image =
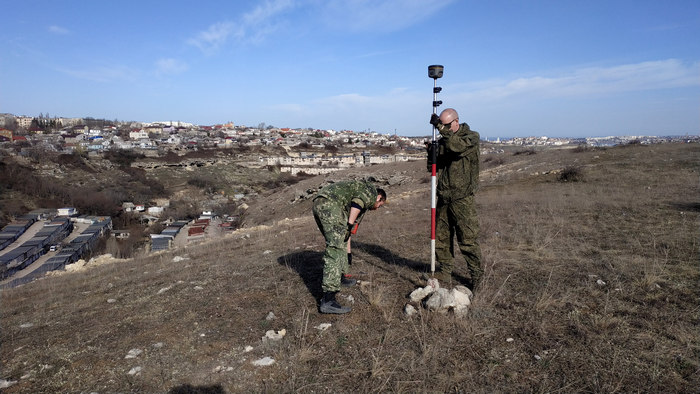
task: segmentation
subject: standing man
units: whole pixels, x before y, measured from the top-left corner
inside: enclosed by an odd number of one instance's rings
[[[437,162],[437,195],[438,199],[436,209],[436,260],[438,264],[438,271],[435,275],[439,281],[450,282],[454,264],[454,250],[453,239],[456,234],[458,246],[467,264],[471,277],[471,289],[474,290],[482,277],[481,253],[478,241],[479,224],[474,199],[474,194],[478,188],[479,164],[479,134],[471,129],[467,123],[460,124],[457,111],[448,107],[439,116],[432,114],[430,123],[436,127],[442,137],[439,142]]]
[[[325,239],[325,249],[323,257],[324,264],[322,286],[323,294],[319,308],[321,313],[343,314],[350,312],[351,308],[341,306],[337,301],[335,295],[340,289],[341,284],[345,286],[353,286],[357,281],[345,277],[351,259],[350,236],[356,230],[366,210],[376,210],[386,202],[386,192],[367,181],[340,181],[322,188],[313,200],[313,213],[317,224]]]

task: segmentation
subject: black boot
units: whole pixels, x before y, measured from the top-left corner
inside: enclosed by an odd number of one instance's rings
[[[357,280],[351,278],[347,276],[345,275],[347,274],[342,274],[341,277],[341,285],[345,287],[349,287],[353,286],[357,284]]]
[[[321,313],[332,314],[343,314],[347,313],[351,311],[351,307],[344,307],[340,305],[337,301],[335,296],[337,292],[324,292],[323,296],[320,303],[319,310]]]

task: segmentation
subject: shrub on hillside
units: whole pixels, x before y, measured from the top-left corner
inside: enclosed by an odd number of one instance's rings
[[[311,175],[301,172],[296,176],[295,176],[285,172],[278,175],[277,179],[267,181],[262,184],[263,187],[267,189],[272,189],[283,186],[287,186],[295,184],[306,178],[311,177]]]
[[[379,146],[376,148],[377,154],[395,154],[397,150],[395,147],[389,146]]]
[[[489,155],[484,157],[483,161],[482,161],[486,168],[495,167],[505,164],[505,160],[504,158],[500,156]]]
[[[197,201],[171,200],[170,205],[166,208],[160,218],[172,218],[178,220],[190,220],[198,218],[202,210],[200,205]]]
[[[25,206],[24,201],[15,199],[11,200],[6,200],[0,208],[0,228],[4,227],[15,219],[15,218],[24,214],[30,210],[29,208]]]
[[[562,170],[557,179],[561,182],[580,182],[584,180],[583,172],[581,168],[576,166],[568,166]]]
[[[281,171],[281,166],[280,164],[277,164],[273,165],[269,165],[265,166],[265,169],[271,172],[278,173],[282,172]]]
[[[0,190],[16,191],[35,198],[46,200],[55,201],[57,205],[64,205],[69,204],[72,191],[72,187],[63,184],[49,179],[45,179],[34,172],[31,168],[23,166],[11,160],[0,163]]]
[[[156,179],[148,178],[144,169],[132,167],[123,167],[121,170],[130,176],[129,183],[121,186],[124,190],[128,190],[131,199],[139,201],[146,201],[158,197],[164,197],[168,195],[164,185]]]
[[[296,175],[296,176],[298,179],[298,181],[305,179],[311,178],[315,176],[314,174],[310,174],[303,171],[299,171]]]
[[[90,172],[94,172],[94,170],[89,167],[86,162],[86,158],[78,151],[68,154],[61,154],[56,157],[56,162],[57,164],[84,170]]]
[[[181,157],[175,152],[171,150],[168,150],[157,158],[160,162],[161,161],[168,163],[176,163],[180,161],[181,161]]]
[[[139,226],[134,226],[129,228],[130,236],[126,239],[117,239],[112,237],[108,238],[102,238],[104,244],[102,248],[103,251],[112,255],[113,257],[122,259],[134,257],[136,251],[146,245],[148,239],[147,239],[143,228]],[[161,231],[155,231],[151,233],[157,233]]]
[[[113,200],[108,194],[103,191],[91,190],[87,190],[84,188],[76,189],[71,189],[71,198],[72,206],[78,209],[81,214],[103,216],[115,216],[118,214],[120,201]]]
[[[215,181],[209,178],[196,177],[194,178],[188,179],[187,184],[201,189],[205,192],[210,194],[215,193],[217,189],[217,185]]]
[[[527,148],[529,149],[524,149],[516,151],[513,154],[513,156],[524,155],[533,155],[537,153],[535,149],[531,148]]]
[[[145,157],[143,154],[130,150],[115,149],[113,150],[109,150],[104,153],[104,158],[117,165],[121,167],[130,167],[132,163],[138,159],[141,159]]]

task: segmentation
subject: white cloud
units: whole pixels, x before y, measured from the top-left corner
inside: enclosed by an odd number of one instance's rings
[[[230,22],[220,22],[212,25],[205,31],[200,32],[193,38],[186,40],[188,44],[196,46],[204,53],[214,53],[222,45],[226,42],[228,38],[234,31],[234,24]]]
[[[544,98],[565,97],[593,97],[597,96],[638,91],[666,89],[684,87],[700,86],[700,80],[697,76],[700,69],[700,63],[687,64],[677,59],[653,61],[607,67],[590,67],[578,69],[562,75],[526,77],[511,80],[485,81],[459,87],[458,88],[467,91],[462,97],[483,100],[499,100],[511,97]]]
[[[199,33],[194,37],[187,40],[187,43],[196,47],[206,54],[212,54],[219,50],[231,37],[241,42],[259,42],[263,40],[268,36],[279,29],[280,22],[275,20],[276,17],[287,10],[293,8],[295,4],[292,0],[275,0],[273,1],[267,1],[242,16],[238,22],[226,21],[213,24],[206,30]]]
[[[321,12],[323,19],[327,25],[340,30],[347,30],[356,32],[373,31],[391,32],[403,29],[429,17],[455,1],[453,0],[434,0],[428,2],[424,0],[333,0],[324,2]]]
[[[445,102],[437,111],[452,107],[464,112],[464,120],[491,136],[540,133],[556,135],[585,134],[592,118],[598,119],[595,128],[611,133],[619,132],[615,127],[631,127],[639,116],[624,118],[636,92],[700,86],[700,81],[697,77],[700,63],[685,63],[676,59],[670,59],[605,67],[583,67],[564,72],[517,78],[474,82],[466,84],[443,84],[444,90],[439,98]],[[271,104],[259,116],[266,121],[279,126],[302,127],[312,126],[320,128],[362,130],[372,129],[381,132],[397,132],[402,135],[430,135],[432,131],[428,121],[431,110],[431,97],[426,91],[409,88],[397,88],[374,95],[353,92],[322,97],[299,103]],[[617,95],[624,95],[624,105],[612,112],[619,118],[605,125],[604,102]]]
[[[349,93],[319,98],[306,103],[296,103],[280,104],[269,107],[269,113],[273,113],[276,118],[271,121],[276,125],[287,125],[295,127],[305,127],[309,125],[320,128],[362,130],[371,129],[376,131],[387,132],[403,127],[407,117],[412,117],[417,114],[424,115],[421,109],[427,100],[421,100],[415,92],[404,88],[397,88],[379,95],[371,96],[354,93]],[[427,124],[427,114],[419,119],[426,119],[422,124]]]
[[[187,43],[196,47],[206,54],[213,54],[232,38],[243,44],[261,42],[276,32],[294,27],[292,21],[282,17],[296,10],[304,14],[303,20],[308,24],[314,24],[320,17],[320,22],[334,29],[353,32],[385,32],[403,29],[429,17],[456,0],[434,0],[428,4],[423,0],[332,0],[328,1],[310,0],[272,0],[264,2],[234,21],[226,21],[214,23],[205,30],[188,39]]]
[[[170,58],[161,58],[156,63],[156,75],[171,75],[178,74],[182,73],[188,69],[188,65],[185,63],[176,59]]]
[[[55,34],[61,35],[65,35],[70,33],[69,30],[63,27],[55,25],[52,25],[47,28],[47,29],[50,33]]]
[[[243,21],[246,26],[253,26],[256,24],[266,21],[283,12],[295,6],[295,3],[290,0],[276,0],[274,1],[267,1],[263,4],[258,6],[252,11],[243,15]]]
[[[123,66],[116,65],[114,66],[103,66],[92,69],[85,69],[81,70],[73,69],[66,69],[60,68],[56,70],[76,78],[98,82],[109,82],[122,81],[133,82],[136,78],[138,73],[136,70]]]

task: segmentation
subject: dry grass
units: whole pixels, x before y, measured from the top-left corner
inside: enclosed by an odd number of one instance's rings
[[[264,221],[272,227],[252,229],[229,238],[179,250],[98,267],[82,273],[51,277],[2,293],[1,378],[18,382],[5,392],[347,392],[694,392],[700,385],[700,335],[698,331],[700,288],[698,249],[700,147],[696,145],[633,146],[589,151],[543,150],[534,155],[510,155],[486,168],[477,201],[482,229],[481,243],[485,262],[485,278],[465,319],[422,311],[410,318],[402,314],[407,294],[420,284],[419,274],[429,269],[429,187],[425,186],[425,163],[407,163],[371,168],[372,174],[403,174],[413,181],[387,188],[390,205],[368,214],[355,240],[353,273],[366,284],[341,292],[354,298],[353,313],[337,317],[317,313],[323,241],[312,219],[308,200],[289,205],[295,192],[321,181],[315,178],[284,189],[249,209],[248,226]],[[572,165],[586,175],[583,182],[558,182],[557,172]],[[279,343],[262,343],[266,331],[286,329],[288,335]],[[277,360],[272,366],[258,367],[250,363],[267,355]],[[457,256],[458,278],[466,273],[462,257]],[[143,352],[134,358],[124,358],[132,348]],[[322,323],[333,324],[325,332],[316,328]],[[127,374],[133,367],[142,367],[138,374]],[[174,255],[189,258],[175,263]]]

